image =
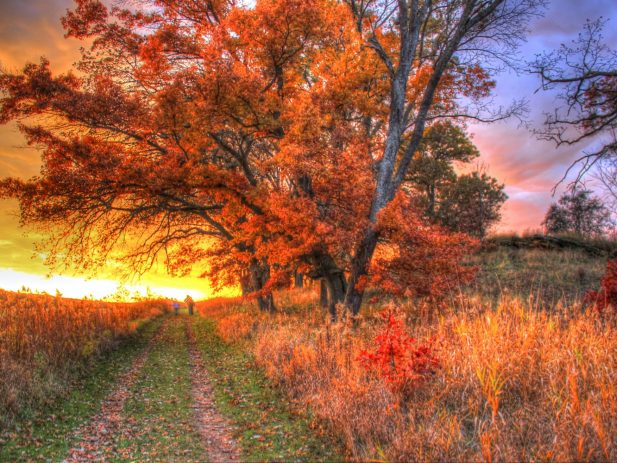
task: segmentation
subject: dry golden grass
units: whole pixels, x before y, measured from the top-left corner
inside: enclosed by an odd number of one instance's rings
[[[116,303],[68,299],[43,295],[22,294],[0,290],[0,421],[9,419],[28,407],[51,401],[59,394],[64,392],[73,373],[84,365],[93,356],[112,347],[118,338],[133,332],[141,320],[150,318],[166,310],[166,304],[154,302]]]
[[[381,459],[396,461],[518,461],[541,460],[574,461],[616,461],[617,454],[617,332],[614,318],[603,318],[593,311],[584,311],[578,306],[553,308],[549,311],[539,309],[536,302],[505,298],[493,309],[468,298],[432,319],[418,315],[412,305],[398,307],[402,316],[407,316],[409,332],[419,340],[436,339],[441,366],[439,371],[405,398],[392,391],[380,377],[362,367],[358,359],[360,352],[373,346],[381,321],[371,315],[354,327],[345,322],[329,323],[319,309],[307,310],[306,295],[301,297],[304,309],[273,317],[256,316],[249,325],[251,310],[244,304],[241,317],[233,318],[234,305],[218,310],[219,327],[231,334],[237,321],[242,336],[225,336],[236,341],[243,336],[267,374],[294,400],[311,408],[314,413],[330,425],[333,433],[343,438],[351,455],[357,459]]]

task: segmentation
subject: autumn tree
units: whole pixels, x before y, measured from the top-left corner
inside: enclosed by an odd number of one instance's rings
[[[249,9],[221,1],[198,5],[191,1],[155,2],[135,10],[107,9],[101,2],[83,0],[62,19],[68,35],[91,42],[78,65],[78,73],[54,76],[47,61],[26,66],[21,74],[2,74],[1,122],[19,120],[29,143],[44,150],[42,175],[27,181],[7,178],[2,185],[4,195],[19,198],[23,224],[37,224],[52,237],[47,245],[52,265],[59,259],[68,266],[92,269],[115,257],[130,265],[131,271],[144,272],[162,258],[171,271],[182,272],[203,263],[204,273],[220,285],[240,282],[245,290],[254,294],[265,310],[273,309],[272,289],[288,280],[290,273],[297,269],[327,283],[332,308],[345,294],[344,260],[367,204],[356,188],[339,188],[353,178],[353,187],[370,188],[368,135],[357,108],[378,115],[385,96],[382,83],[385,70],[375,55],[359,53],[363,46],[347,6],[328,1],[262,1]]]
[[[348,289],[344,303],[356,314],[362,301],[365,279],[379,239],[378,216],[397,196],[407,175],[409,166],[422,141],[427,122],[434,118],[456,115],[460,116],[469,112],[452,101],[440,98],[439,89],[448,86],[451,95],[465,95],[471,99],[479,99],[487,94],[489,88],[486,69],[480,66],[479,61],[495,59],[506,61],[525,32],[525,22],[542,5],[541,1],[477,1],[473,0],[437,1],[404,0],[396,2],[366,1],[348,0],[357,25],[367,45],[380,59],[388,71],[388,93],[387,122],[384,128],[382,154],[375,158],[373,166],[375,186],[371,194],[367,220],[360,240],[353,248]],[[464,85],[475,80],[486,85]]]
[[[599,198],[592,196],[591,191],[579,188],[575,188],[561,196],[558,202],[551,205],[546,215],[543,223],[547,233],[553,234],[566,233],[574,233],[581,236],[589,237],[599,235],[605,232],[607,227],[610,223],[610,213]]]
[[[26,66],[20,75],[2,74],[2,121],[19,120],[29,143],[44,150],[42,176],[26,181],[11,178],[3,183],[3,193],[20,199],[23,223],[40,224],[52,237],[49,245],[52,265],[60,255],[66,264],[87,269],[104,264],[122,244],[122,259],[133,271],[145,271],[162,257],[169,269],[182,273],[200,261],[219,284],[225,284],[246,273],[248,289],[257,295],[261,306],[271,311],[270,267],[263,254],[258,254],[256,241],[264,238],[267,193],[286,181],[270,162],[283,135],[281,122],[285,97],[285,78],[299,86],[309,55],[301,52],[312,47],[329,25],[317,2],[263,2],[253,10],[235,8],[228,2],[152,2],[152,9],[136,10],[108,9],[99,1],[78,1],[76,8],[62,19],[68,35],[93,43],[80,60],[76,74],[53,76],[48,62]]]
[[[466,284],[475,276],[475,267],[465,264],[465,257],[478,247],[478,242],[465,233],[445,231],[414,213],[415,206],[412,198],[404,195],[399,195],[381,215],[379,225],[380,241],[370,268],[371,282],[389,294],[408,297],[424,297],[437,300]]]

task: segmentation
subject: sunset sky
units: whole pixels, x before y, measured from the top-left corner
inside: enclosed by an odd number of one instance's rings
[[[584,144],[557,150],[551,143],[536,140],[527,128],[521,127],[518,120],[483,126],[471,125],[470,130],[482,154],[480,165],[506,185],[506,191],[510,198],[503,208],[503,219],[497,228],[501,231],[523,231],[539,227],[545,212],[552,200],[551,191],[570,163],[586,148]],[[49,59],[55,72],[65,72],[78,57],[79,41],[64,38],[59,19],[72,4],[72,0],[0,0],[0,65],[7,71],[17,71],[27,62],[37,62],[42,55]],[[87,282],[77,274],[45,281],[48,270],[43,265],[43,256],[34,254],[32,243],[37,237],[19,228],[16,216],[16,204],[11,201],[0,201],[0,288],[17,289],[23,285],[50,292],[58,288],[67,296],[81,296],[90,294],[101,297],[112,292],[117,285],[111,272],[104,273]],[[552,0],[543,18],[536,19],[531,26],[532,31],[521,51],[524,59],[531,60],[535,54],[554,49],[576,37],[586,19],[595,20],[601,16],[609,20],[605,32],[607,43],[617,43],[617,3],[613,0]],[[539,84],[538,77],[524,74],[504,73],[498,77],[494,102],[505,106],[514,99],[526,98],[529,103],[528,125],[539,128],[544,112],[552,110],[556,95],[537,91]],[[30,177],[38,173],[40,165],[39,154],[26,146],[14,125],[0,126],[0,176]],[[148,285],[153,291],[173,297],[183,297],[188,292],[201,298],[212,294],[207,284],[196,278],[171,279],[160,270],[147,275],[130,290],[144,290]]]

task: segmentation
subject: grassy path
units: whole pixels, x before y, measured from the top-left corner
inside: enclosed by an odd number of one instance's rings
[[[194,417],[192,396],[191,371],[188,353],[188,343],[185,330],[185,316],[171,317],[159,340],[153,347],[139,376],[131,389],[123,411],[121,432],[115,435],[111,446],[99,450],[106,461],[173,462],[202,462],[207,460]]]
[[[196,318],[192,321],[197,343],[209,373],[214,392],[215,402],[219,410],[233,426],[234,434],[242,453],[242,461],[340,461],[344,459],[341,445],[322,433],[309,416],[293,414],[286,399],[274,389],[270,385],[264,374],[255,366],[250,355],[238,348],[222,341],[216,333],[214,321],[203,318]]]
[[[246,352],[224,343],[216,334],[212,320],[182,315],[170,316],[147,323],[134,338],[100,361],[92,373],[67,399],[29,421],[12,433],[0,433],[0,462],[63,461],[72,463],[91,461],[121,462],[315,461],[333,461],[342,459],[336,445],[311,424],[310,417],[292,414],[284,398],[274,390]]]
[[[197,424],[201,439],[207,449],[208,458],[212,462],[231,463],[241,461],[239,449],[233,437],[229,423],[220,413],[215,403],[213,390],[209,375],[205,367],[201,353],[197,343],[192,322],[186,321],[186,332],[189,343],[189,354],[191,366],[192,393]]]
[[[126,401],[129,395],[129,390],[134,384],[153,348],[158,345],[162,336],[166,331],[168,320],[166,320],[149,342],[146,348],[134,358],[129,368],[117,378],[114,388],[111,392],[102,402],[99,412],[87,423],[74,434],[79,437],[79,442],[70,450],[66,463],[86,463],[90,461],[103,459],[102,451],[112,446],[114,435],[120,431],[124,425],[121,414],[125,406]]]

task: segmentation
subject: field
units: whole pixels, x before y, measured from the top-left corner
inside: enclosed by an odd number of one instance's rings
[[[2,293],[2,404],[1,461],[53,460],[86,461],[97,458],[112,461],[239,461],[335,461],[614,461],[617,453],[617,326],[614,311],[586,307],[581,300],[588,289],[598,288],[607,258],[578,249],[516,249],[500,246],[483,250],[473,260],[480,268],[475,282],[438,303],[418,300],[377,300],[365,305],[360,319],[332,322],[318,304],[317,286],[277,293],[278,314],[260,313],[252,300],[222,299],[197,303],[197,317],[171,315],[160,301],[131,304],[68,300],[46,296]]]
[[[421,302],[397,301],[369,306],[359,322],[330,323],[324,313],[315,310],[317,293],[304,290],[279,295],[288,311],[274,318],[261,316],[253,307],[239,301],[201,307],[205,316],[215,318],[221,337],[252,352],[257,363],[290,400],[312,412],[327,424],[333,434],[342,438],[349,457],[360,460],[415,461],[612,461],[617,457],[617,336],[614,314],[584,307],[581,301],[587,289],[598,287],[606,261],[579,250],[506,249],[496,248],[475,257],[481,268],[477,281],[437,307]]]
[[[540,306],[545,309],[561,305],[576,305],[583,299],[587,291],[597,288],[605,271],[606,259],[580,250],[572,249],[557,251],[550,251],[539,249],[516,249],[500,247],[494,250],[483,252],[474,258],[474,263],[479,265],[479,271],[476,279],[467,291],[470,296],[478,296],[495,302],[505,295],[527,300],[531,297]]]
[[[300,460],[305,461],[342,459],[340,446],[309,419],[294,413],[289,403],[273,388],[261,370],[253,365],[251,355],[220,341],[211,320],[188,316],[185,308],[179,316],[172,315],[167,302],[113,303],[74,300],[38,295],[3,292],[0,310],[0,398],[0,461],[60,461],[83,462],[95,460],[112,461],[201,462],[209,458],[218,461]]]
[[[145,321],[163,313],[166,309],[165,304],[155,301],[144,303],[111,303],[66,299],[44,295],[12,293],[0,290],[0,422],[9,423],[14,417],[53,400],[66,392],[79,370],[85,369],[103,353],[116,347],[120,340],[132,334]]]

